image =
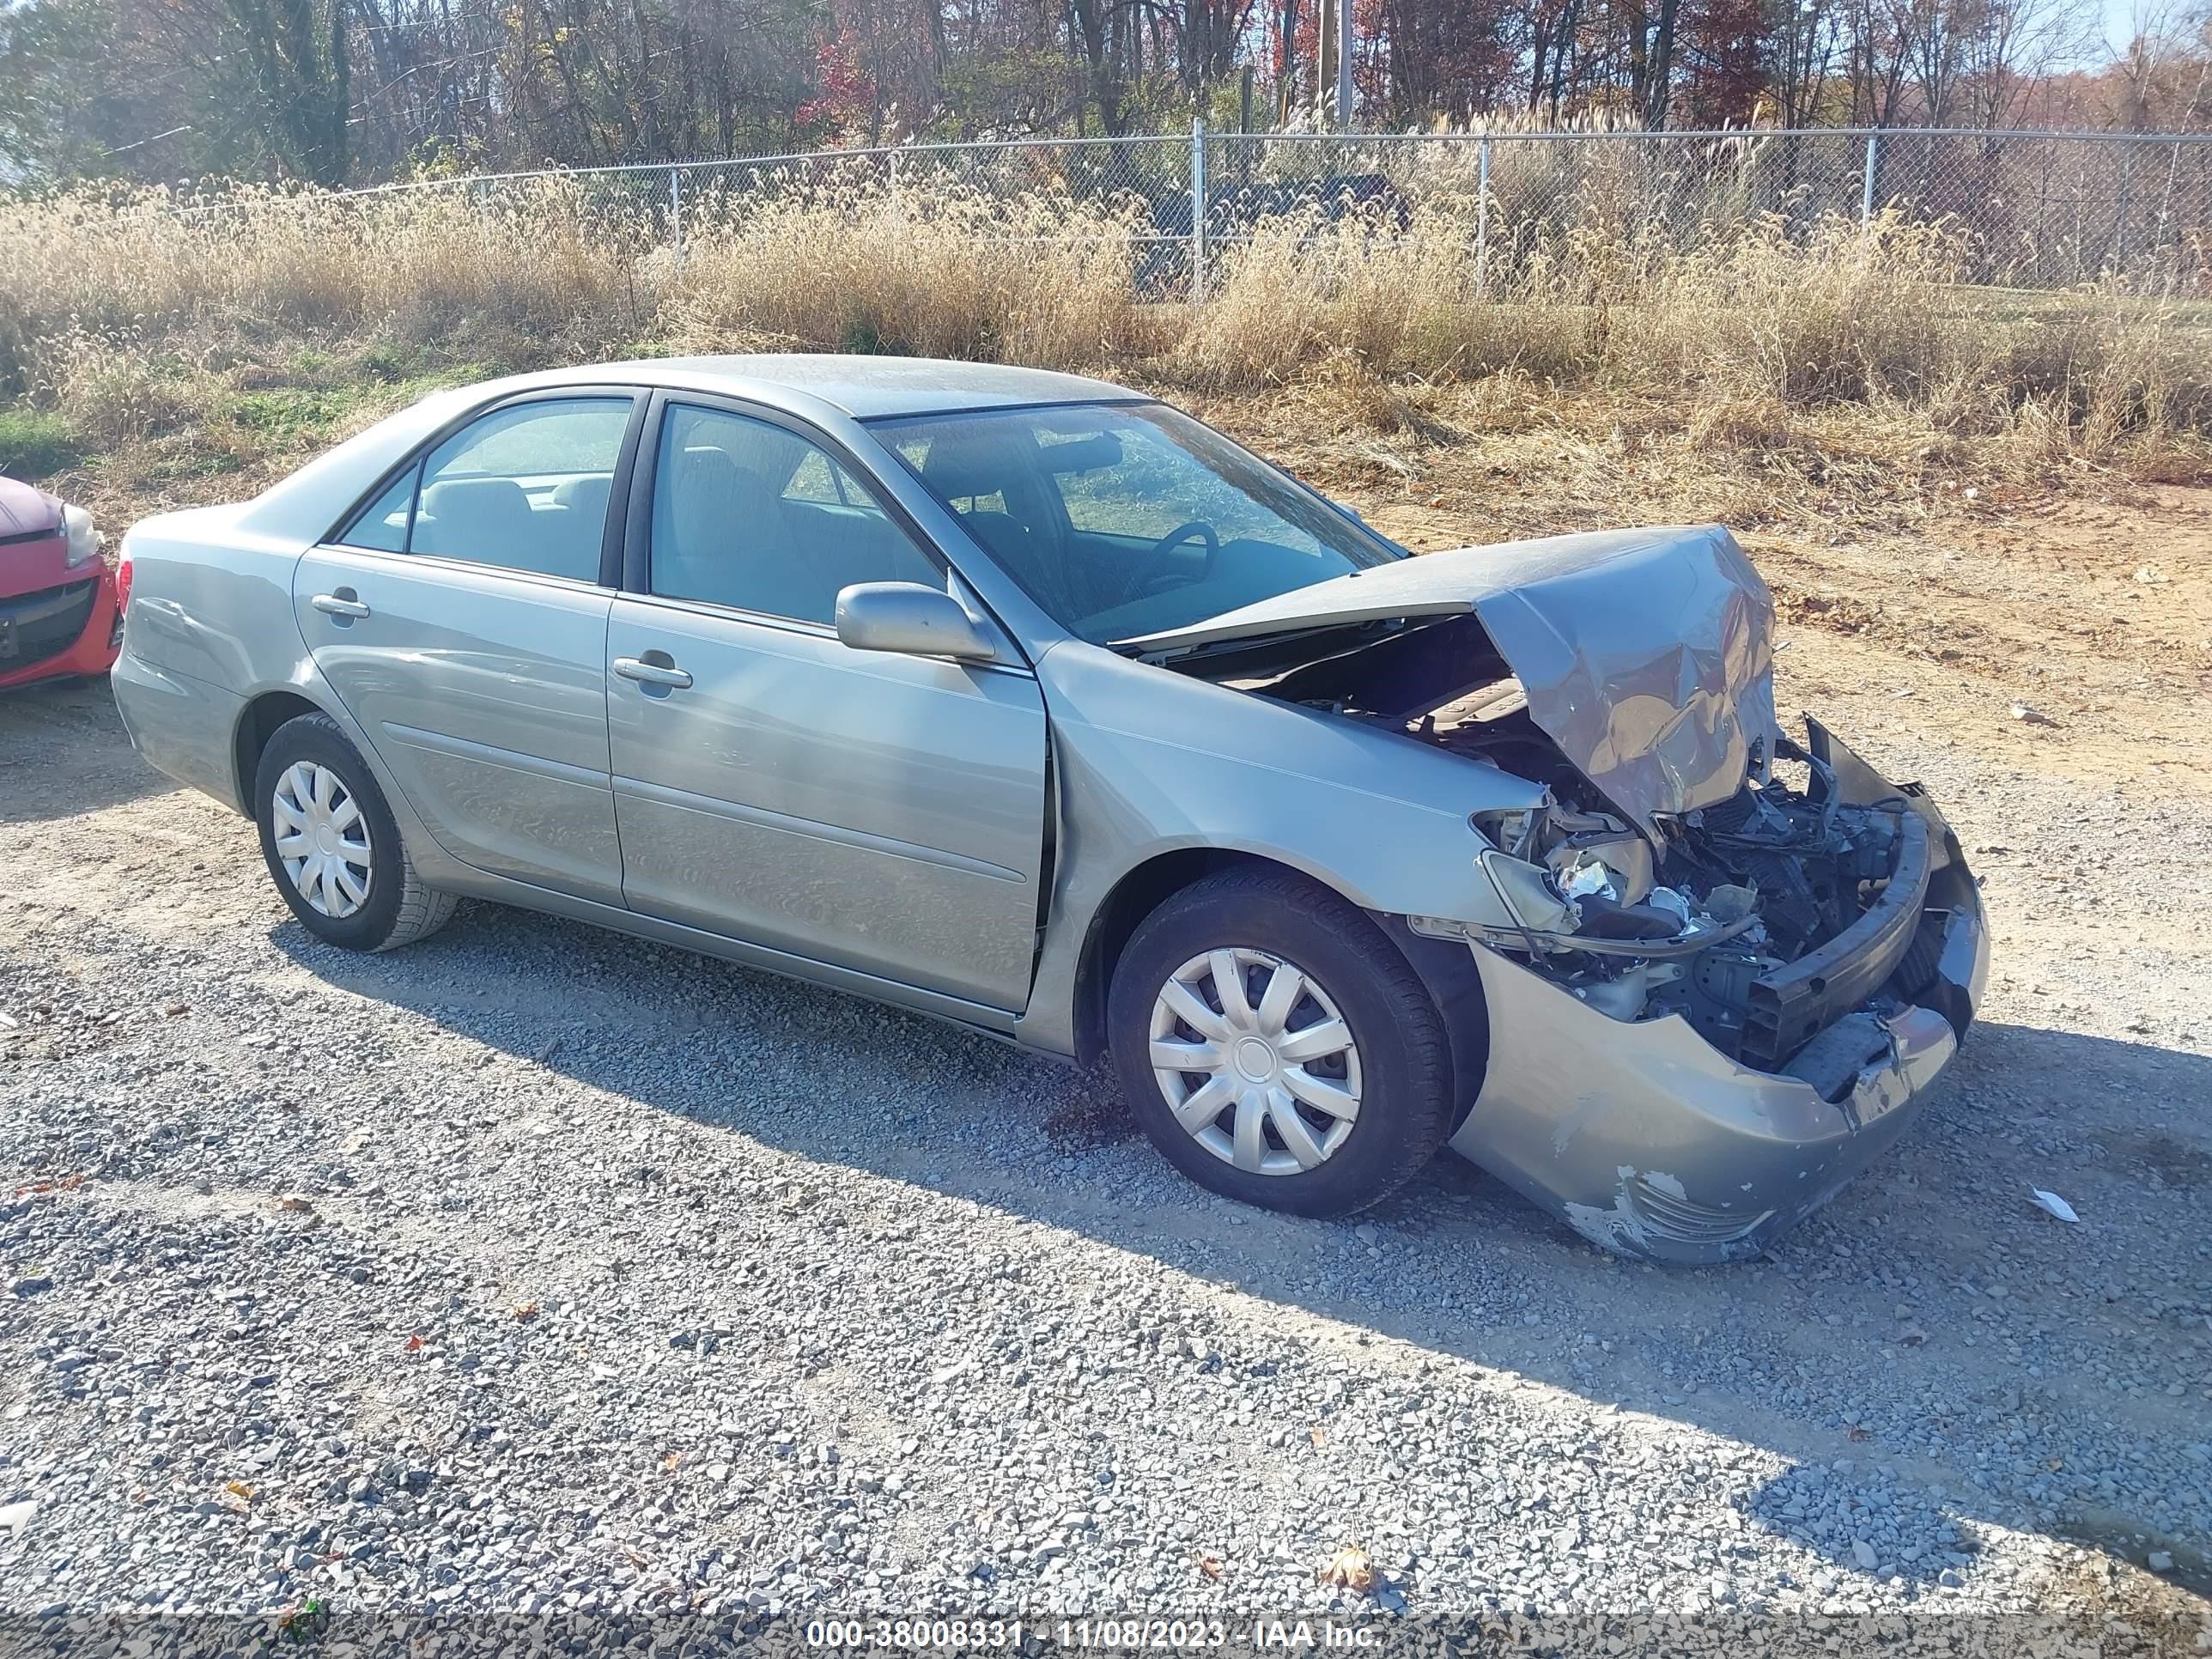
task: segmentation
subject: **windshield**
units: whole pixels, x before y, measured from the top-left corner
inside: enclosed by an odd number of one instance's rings
[[[1195,420],[1160,404],[1034,407],[872,422],[872,429],[1047,612],[1079,638],[1102,644],[1189,624],[1261,600],[1403,556],[1403,552],[1309,489]]]

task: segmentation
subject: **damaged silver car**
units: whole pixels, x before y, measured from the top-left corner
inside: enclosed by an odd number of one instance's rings
[[[1967,1030],[1987,970],[1980,902],[1955,838],[1917,786],[1886,782],[1814,720],[1785,733],[1773,709],[1770,596],[1721,528],[1608,532],[1415,556],[1188,416],[1104,382],[1013,368],[886,358],[755,356],[617,364],[522,377],[442,394],[368,431],[252,501],[150,519],[130,533],[118,706],[143,756],[254,818],[275,888],[306,930],[334,946],[383,951],[429,934],[465,896],[528,906],[865,994],[1061,1056],[1113,1063],[1137,1120],[1170,1162],[1216,1193],[1303,1215],[1338,1216],[1377,1201],[1448,1144],[1611,1250],[1693,1263],[1753,1254],[1832,1194],[1903,1128]]]

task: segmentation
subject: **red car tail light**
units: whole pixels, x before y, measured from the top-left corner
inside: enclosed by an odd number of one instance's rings
[[[131,588],[133,572],[133,562],[126,547],[118,562],[116,575],[117,603],[118,617],[127,609]]]

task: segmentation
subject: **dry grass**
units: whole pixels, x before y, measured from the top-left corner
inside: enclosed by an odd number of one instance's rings
[[[1435,451],[1584,491],[1593,514],[1656,516],[1698,503],[1739,520],[1892,511],[1917,494],[1972,477],[2046,482],[2083,474],[2185,479],[2212,469],[2212,318],[2114,288],[2015,297],[1962,284],[1963,246],[1942,227],[1833,222],[1790,234],[1772,221],[1731,221],[1703,234],[1602,222],[1539,232],[1495,207],[1480,262],[1467,199],[1436,191],[1407,226],[1283,222],[1221,252],[1208,304],[1197,307],[1144,296],[1142,219],[1042,191],[1013,204],[955,191],[844,185],[690,198],[680,259],[639,206],[556,179],[508,186],[483,201],[455,189],[341,200],[250,191],[200,210],[158,192],[0,200],[0,395],[16,401],[15,429],[37,434],[46,463],[68,448],[98,462],[72,481],[130,509],[241,491],[433,384],[550,362],[768,345],[911,352],[1101,370],[1204,402],[1239,404],[1264,432],[1274,404],[1337,429],[1348,465],[1419,471],[1406,457]]]
[[[354,200],[252,190],[198,209],[156,191],[112,199],[88,193],[0,204],[0,380],[35,391],[52,355],[76,337],[204,350],[255,342],[387,329],[404,339],[426,340],[465,324],[567,339],[578,325],[602,323],[635,297],[624,233],[634,229],[568,182],[524,184],[480,206],[458,192],[407,194]]]
[[[1561,398],[1663,399],[1701,449],[1829,447],[1843,416],[1899,456],[1951,458],[2012,471],[2084,461],[2168,478],[2201,474],[2212,459],[2212,328],[2182,305],[2109,288],[2071,291],[2015,316],[1958,278],[1966,252],[1949,230],[1887,217],[1870,226],[1832,220],[1797,238],[1771,220],[1687,251],[1656,237],[1620,240],[1584,229],[1523,252],[1509,277],[1479,288],[1469,244],[1457,224],[1416,222],[1404,238],[1376,237],[1355,226],[1277,228],[1233,253],[1214,301],[1186,328],[1174,366],[1191,384],[1225,390],[1288,384],[1321,371],[1341,390],[1349,363],[1380,384],[1357,398],[1401,426],[1393,384],[1469,382],[1499,374],[1540,381]]]
[[[734,337],[760,336],[808,349],[878,351],[1081,368],[1127,357],[1136,341],[1137,306],[1131,280],[1132,222],[1063,198],[1041,194],[1012,205],[973,197],[917,196],[854,187],[755,204],[742,197],[695,208],[682,260],[664,255],[653,272],[673,339],[712,348]]]

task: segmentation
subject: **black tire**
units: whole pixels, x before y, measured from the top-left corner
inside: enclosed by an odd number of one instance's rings
[[[1289,872],[1248,868],[1206,878],[1168,898],[1136,929],[1115,964],[1108,1003],[1109,1048],[1139,1125],[1171,1164],[1206,1189],[1256,1206],[1315,1218],[1342,1216],[1373,1205],[1411,1179],[1444,1143],[1452,1116],[1453,1079],[1449,1040],[1435,1001],[1405,958],[1367,914],[1332,890]],[[1212,1151],[1179,1122],[1151,1062],[1154,1005],[1169,979],[1193,959],[1217,948],[1261,952],[1293,966],[1324,992],[1351,1032],[1360,1072],[1359,1104],[1347,1135],[1316,1165],[1280,1175],[1243,1170]],[[1268,1155],[1291,1156],[1270,1120]],[[1171,1040],[1188,1041],[1196,1028],[1182,1027]],[[1222,1125],[1234,1125],[1232,1105],[1224,1107]]]
[[[433,933],[451,917],[458,900],[427,887],[417,874],[391,810],[372,772],[336,723],[326,715],[313,713],[289,720],[270,737],[257,768],[252,805],[263,854],[277,890],[299,922],[318,939],[343,948],[369,953],[396,949]],[[371,859],[359,908],[343,916],[325,914],[311,903],[288,872],[276,847],[276,794],[288,769],[306,761],[334,773],[357,805],[368,830]]]

